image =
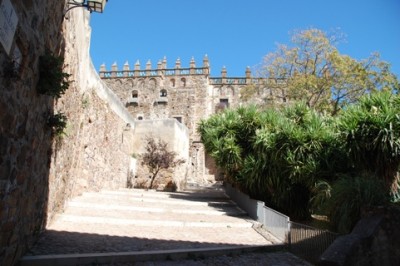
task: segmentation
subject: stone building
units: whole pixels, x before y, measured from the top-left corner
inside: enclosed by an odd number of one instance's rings
[[[189,140],[190,146],[187,182],[201,183],[215,180],[217,171],[213,162],[205,153],[196,128],[201,119],[205,119],[224,108],[234,108],[242,105],[241,92],[250,85],[260,84],[264,79],[252,78],[250,68],[246,69],[244,77],[228,77],[226,68],[222,69],[220,77],[211,77],[209,59],[205,55],[201,66],[197,66],[193,57],[190,62],[189,67],[182,67],[180,59],[177,59],[173,68],[168,68],[166,59],[161,60],[157,63],[157,67],[153,68],[150,60],[146,63],[145,68],[141,69],[140,63],[136,62],[132,71],[128,63],[124,64],[123,69],[119,70],[117,64],[112,65],[111,71],[107,71],[106,66],[102,65],[99,72],[100,76],[109,88],[113,90],[127,109],[137,121],[146,120],[175,119],[187,127],[189,132]],[[269,93],[266,89],[262,93]]]

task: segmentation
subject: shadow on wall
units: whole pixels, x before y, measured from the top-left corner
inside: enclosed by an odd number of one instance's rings
[[[38,238],[40,233],[44,230],[47,220],[49,193],[50,168],[52,153],[57,145],[53,125],[50,118],[54,116],[54,98],[46,93],[39,93],[38,88],[39,79],[43,80],[43,74],[39,74],[44,61],[40,58],[47,53],[57,56],[63,55],[62,16],[64,1],[46,1],[46,5],[40,1],[16,1],[2,0],[0,11],[11,15],[10,21],[1,20],[10,27],[6,28],[2,26],[1,31],[2,35],[0,49],[0,265],[13,265]],[[9,43],[10,47],[6,47],[5,43]],[[50,72],[57,69],[51,68]]]

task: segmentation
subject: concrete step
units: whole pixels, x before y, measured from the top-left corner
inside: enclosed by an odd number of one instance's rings
[[[216,208],[238,208],[233,202],[229,200],[210,201],[188,200],[182,199],[162,198],[164,199],[149,197],[144,198],[132,196],[126,196],[120,197],[117,195],[105,195],[85,194],[81,196],[70,201],[69,203],[77,203],[81,202],[86,203],[91,203],[112,205],[127,206],[135,206],[152,207],[157,206],[169,209],[173,208],[174,209],[199,208],[199,209]]]
[[[156,220],[140,218],[141,219],[132,219],[122,218],[106,217],[103,215],[93,216],[71,215],[63,214],[58,217],[58,222],[66,222],[78,224],[78,223],[93,224],[97,224],[118,225],[126,225],[148,227],[190,227],[195,228],[199,227],[234,228],[238,227],[243,228],[251,228],[253,224],[249,222],[237,220],[233,221],[226,219],[222,220],[219,222],[210,220],[190,221],[194,219],[186,218],[183,220],[175,218],[168,217],[169,220],[164,219],[160,219]],[[188,221],[184,221],[187,219]]]
[[[232,223],[245,221],[239,214],[245,215],[245,213],[238,210],[236,213],[232,213],[220,211],[196,211],[196,213],[191,213],[186,210],[182,210],[178,213],[177,210],[158,210],[154,211],[149,208],[135,208],[123,206],[124,207],[118,206],[120,208],[107,208],[107,206],[101,205],[87,204],[85,208],[85,204],[80,204],[77,206],[69,205],[68,209],[61,215],[96,217],[113,218],[136,220],[166,221],[174,221],[176,220],[184,222],[227,222]],[[177,217],[175,214],[182,214]],[[194,210],[189,210],[193,212]],[[185,211],[186,214],[182,212]]]

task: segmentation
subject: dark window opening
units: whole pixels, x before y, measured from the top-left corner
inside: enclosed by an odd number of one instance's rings
[[[172,117],[174,118],[180,123],[182,123],[182,117],[178,116],[176,117]]]
[[[160,91],[160,97],[167,97],[167,91],[163,89],[163,90]]]

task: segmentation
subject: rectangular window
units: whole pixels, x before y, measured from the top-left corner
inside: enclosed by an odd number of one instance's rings
[[[183,117],[181,116],[175,116],[172,118],[174,118],[180,123],[182,123],[183,119]]]
[[[220,103],[221,107],[223,106],[225,108],[229,108],[229,99],[220,99]]]

